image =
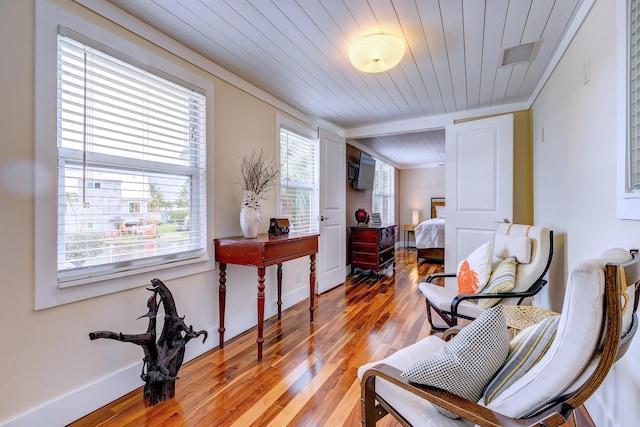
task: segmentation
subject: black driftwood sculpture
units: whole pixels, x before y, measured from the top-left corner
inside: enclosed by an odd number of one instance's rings
[[[184,317],[180,318],[177,313],[175,302],[171,293],[164,283],[158,279],[152,279],[150,284],[154,287],[149,290],[154,294],[147,300],[148,313],[140,317],[149,317],[149,323],[146,334],[126,334],[107,331],[98,331],[88,334],[91,340],[103,338],[132,343],[141,346],[144,352],[143,367],[141,378],[145,382],[144,391],[144,401],[146,406],[152,406],[160,402],[173,398],[175,394],[175,381],[183,360],[186,345],[188,341],[204,334],[203,343],[207,340],[208,333],[204,330],[195,332],[192,326],[187,326],[184,321]],[[165,314],[163,329],[156,344],[156,319],[159,305],[158,294],[163,305]]]

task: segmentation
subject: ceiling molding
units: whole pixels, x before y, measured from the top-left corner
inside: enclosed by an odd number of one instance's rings
[[[453,124],[456,120],[460,120],[494,115],[505,114],[517,111],[526,110],[530,108],[531,104],[528,102],[524,103],[511,104],[453,113],[445,115],[425,117],[392,122],[375,124],[355,128],[345,129],[345,138],[360,138],[402,133],[439,129],[445,128],[448,125]]]

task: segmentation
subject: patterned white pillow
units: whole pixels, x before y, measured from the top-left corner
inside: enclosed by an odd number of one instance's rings
[[[438,351],[412,363],[401,375],[412,382],[437,387],[474,401],[479,401],[486,386],[501,367],[508,355],[510,344],[505,317],[502,305],[498,305],[484,312],[476,319],[464,328]],[[438,408],[441,413],[451,418],[458,418],[458,416],[444,409]]]
[[[493,256],[491,242],[486,242],[471,253],[459,264],[457,274],[458,294],[472,294],[486,285],[490,276],[492,266]]]

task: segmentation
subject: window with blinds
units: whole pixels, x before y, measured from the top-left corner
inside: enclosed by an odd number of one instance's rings
[[[629,129],[627,153],[627,173],[626,192],[640,192],[640,27],[640,13],[639,0],[633,0],[629,2],[628,19],[629,38],[628,43],[628,63],[629,69],[628,74],[629,106],[629,111],[628,115],[629,121]]]
[[[386,225],[393,224],[395,220],[394,215],[394,167],[375,158],[375,167],[374,184],[372,194],[372,212],[380,213],[382,225]]]
[[[318,140],[301,135],[284,127],[280,127],[280,216],[290,219],[290,233],[307,233],[318,232],[319,198],[319,187],[318,183],[319,175],[319,153]]]
[[[57,143],[58,175],[57,212],[57,260],[58,282],[63,284],[74,280],[108,275],[203,256],[206,251],[205,130],[206,98],[203,91],[156,70],[137,67],[136,61],[81,37],[63,33],[58,36]]]

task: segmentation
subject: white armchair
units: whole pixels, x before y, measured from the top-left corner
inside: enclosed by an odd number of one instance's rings
[[[516,259],[515,282],[512,290],[497,294],[484,291],[459,294],[457,289],[446,288],[435,280],[442,280],[447,277],[456,277],[457,273],[434,274],[418,285],[420,291],[425,297],[428,318],[433,330],[442,330],[456,325],[459,318],[472,320],[478,317],[488,306],[484,302],[500,298],[502,304],[509,305],[530,304],[531,297],[538,293],[548,282],[543,278],[549,267],[553,254],[553,233],[548,227],[517,224],[500,224],[491,243],[493,257],[489,259],[490,264],[489,269],[496,267],[499,262],[509,257]]]
[[[507,361],[490,380],[484,396],[478,400],[475,391],[458,390],[456,385],[476,381],[469,372],[484,370],[484,358],[490,355],[501,358],[504,352],[503,333],[495,333],[504,317],[500,305],[488,310],[448,342],[432,335],[380,361],[361,366],[358,371],[362,389],[362,416],[364,425],[373,426],[384,416],[391,414],[406,426],[515,426],[534,425],[559,426],[599,387],[614,362],[624,355],[637,329],[637,311],[640,274],[640,260],[635,252],[632,257],[623,248],[606,251],[599,259],[583,262],[572,269],[568,278],[562,312],[555,322],[556,330],[542,354],[531,363],[516,363],[520,368],[514,369],[509,359],[519,353],[517,345],[538,343],[536,334],[542,323],[517,334],[508,351]],[[465,372],[457,383],[439,374],[430,379],[430,371],[424,368],[419,377],[426,377],[421,386],[415,382],[414,371],[423,364],[445,359],[455,354],[446,370]],[[486,391],[500,379],[512,376],[516,378],[488,403]],[[464,335],[466,328],[478,328],[478,323],[487,323],[487,318],[493,318],[488,324],[492,331],[484,337],[476,338],[478,331]],[[453,419],[445,415],[446,410],[462,418]],[[493,344],[488,344],[491,333],[498,336]]]

